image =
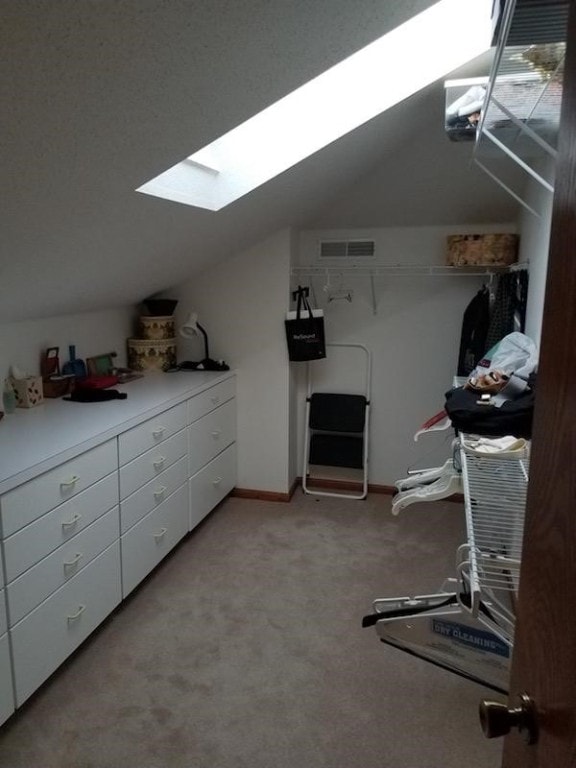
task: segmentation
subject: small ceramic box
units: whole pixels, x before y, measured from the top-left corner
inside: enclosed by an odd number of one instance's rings
[[[17,407],[24,408],[29,408],[40,404],[44,401],[43,392],[43,385],[41,377],[28,377],[24,379],[11,379],[11,384],[16,395]]]

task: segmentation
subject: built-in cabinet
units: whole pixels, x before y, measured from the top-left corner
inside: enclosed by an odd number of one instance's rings
[[[236,420],[235,377],[231,374],[160,374],[124,386],[128,400],[89,404],[48,403],[31,412],[7,416],[5,431],[0,430],[0,457],[19,471],[0,477],[0,514],[2,537],[0,579],[0,723],[5,721],[60,665],[103,620],[224,497],[234,486],[236,475]],[[6,437],[22,444],[30,441],[31,450],[45,459],[30,467],[23,456],[15,462]],[[58,443],[67,448],[58,455],[50,452],[50,426],[58,432]],[[75,415],[85,422],[85,430],[79,429]],[[65,433],[69,418],[71,437],[66,442]],[[82,434],[87,440],[75,443]],[[45,442],[43,453],[37,443]]]
[[[7,619],[5,601],[5,595],[2,558],[2,554],[0,550],[0,723],[4,722],[13,712],[15,708],[8,637],[7,628]]]

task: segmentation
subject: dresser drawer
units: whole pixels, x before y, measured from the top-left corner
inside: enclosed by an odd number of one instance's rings
[[[5,593],[4,589],[0,589],[0,636],[4,634],[7,630],[7,619],[5,599]]]
[[[133,527],[121,539],[123,596],[128,595],[147,574],[169,553],[176,544],[188,532],[187,486],[183,485],[164,502]]]
[[[117,451],[116,440],[112,439],[29,481],[2,496],[0,503],[1,507],[3,537],[7,537],[63,502],[73,497],[94,483],[117,469]]]
[[[188,418],[187,423],[191,424],[195,421],[229,400],[235,397],[235,378],[231,378],[195,396],[188,401]]]
[[[234,398],[194,423],[189,428],[189,476],[193,475],[203,466],[234,441],[236,437],[236,402]]]
[[[121,530],[122,535],[126,532],[149,512],[162,503],[179,487],[188,480],[188,464],[187,457],[183,456],[166,470],[122,501],[120,510]]]
[[[17,706],[21,705],[95,629],[121,600],[119,543],[115,542],[96,559],[16,625],[11,631]]]
[[[7,581],[11,581],[61,545],[70,540],[104,513],[118,505],[118,473],[114,472],[71,499],[8,538],[4,542],[6,573]]]
[[[190,517],[189,526],[191,531],[234,487],[236,482],[236,445],[232,444],[189,480],[189,497]]]
[[[123,500],[146,483],[157,477],[171,465],[186,454],[187,448],[186,429],[182,430],[166,440],[160,445],[148,451],[120,469],[120,499]]]
[[[159,415],[121,434],[118,439],[119,461],[121,466],[127,463],[148,450],[158,445],[181,429],[186,426],[186,403],[182,403],[165,411]]]
[[[70,580],[116,540],[119,535],[118,506],[99,518],[90,526],[81,532],[10,584],[6,589],[10,626],[13,626],[60,587]]]
[[[7,635],[0,635],[0,725],[14,712],[15,706],[13,691],[11,668],[8,639]]]

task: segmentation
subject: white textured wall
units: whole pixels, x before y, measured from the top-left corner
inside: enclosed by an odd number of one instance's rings
[[[290,415],[289,438],[289,480],[291,488],[297,477],[301,475],[299,443],[300,436],[299,423],[300,414],[298,405],[300,393],[300,378],[301,368],[296,364],[289,365],[290,378],[289,403]],[[299,239],[296,232],[291,231],[291,250],[290,263],[294,264],[297,260],[299,247]]]
[[[478,234],[516,232],[518,227],[515,222],[490,224],[454,224],[431,226],[388,227],[353,229],[316,229],[301,232],[298,264],[337,267],[339,262],[335,260],[318,260],[319,240],[342,239],[371,239],[375,241],[375,257],[366,259],[358,259],[353,263],[358,266],[398,265],[446,265],[446,236],[458,234]],[[334,285],[339,281],[333,279]]]
[[[175,315],[180,321],[190,309],[197,312],[199,321],[209,334],[211,357],[224,360],[237,372],[238,420],[238,487],[284,493],[289,490],[290,442],[290,383],[283,322],[287,308],[290,260],[290,232],[285,230],[223,263],[203,272],[169,294],[180,301]],[[198,360],[203,356],[201,342],[179,339],[179,359]]]
[[[351,342],[365,344],[372,351],[370,483],[387,485],[404,476],[409,468],[440,465],[450,454],[450,432],[427,435],[414,442],[413,435],[424,421],[442,409],[445,392],[449,389],[456,370],[463,311],[482,283],[478,278],[436,277],[392,277],[377,280],[378,314],[373,314],[367,279],[358,278],[346,281],[354,291],[352,303],[337,301],[325,306],[326,337],[329,342]],[[314,379],[318,371],[319,391],[361,392],[363,384],[361,373],[362,359],[353,350],[327,349],[334,362],[332,369],[325,372],[323,364],[311,363]]]
[[[296,475],[301,473],[306,364],[288,363],[283,322],[289,299],[291,262],[314,262],[317,237],[370,236],[385,246],[383,262],[443,263],[446,233],[513,229],[498,225],[491,227],[428,227],[380,230],[303,232],[297,239],[286,230],[208,270],[168,294],[179,299],[177,321],[193,308],[209,333],[212,358],[223,358],[238,371],[239,487],[287,493]],[[450,432],[426,436],[415,443],[412,436],[423,421],[443,407],[443,393],[450,385],[457,359],[462,313],[483,279],[466,277],[379,277],[375,280],[377,315],[373,310],[371,287],[368,277],[341,278],[331,277],[332,287],[340,284],[353,290],[353,301],[327,302],[324,277],[291,279],[312,285],[319,304],[325,309],[327,341],[365,343],[373,353],[370,481],[387,486],[406,473],[408,468],[437,465],[448,456]],[[60,346],[62,359],[67,359],[67,345],[75,342],[80,358],[117,349],[120,363],[125,363],[125,341],[133,332],[136,307],[0,325],[0,373],[4,377],[12,363],[32,373],[38,372],[40,352],[48,346]],[[550,200],[536,187],[529,193],[543,204],[542,219],[527,213],[521,217],[521,258],[530,260],[530,289],[527,333],[538,341],[541,325],[550,222]],[[336,389],[358,388],[359,366],[330,354],[334,367],[316,364]],[[179,340],[179,359],[201,359],[202,342]]]
[[[61,364],[68,360],[68,346],[75,343],[77,356],[83,359],[87,357],[114,351],[118,353],[118,365],[126,365],[126,339],[133,335],[135,318],[137,313],[135,308],[129,308],[54,317],[44,319],[0,324],[0,375],[5,378],[12,364],[32,375],[39,375],[41,354],[48,347],[59,346]]]
[[[520,260],[529,262],[529,287],[526,322],[526,334],[539,345],[541,333],[549,249],[553,196],[536,181],[531,181],[526,192],[527,202],[540,214],[539,218],[523,208],[520,218],[521,247]],[[551,172],[549,168],[544,177],[550,177]]]
[[[424,421],[442,409],[446,390],[450,388],[457,364],[463,314],[467,305],[483,282],[482,278],[463,276],[383,276],[375,278],[377,315],[374,311],[369,277],[333,275],[329,278],[331,288],[350,288],[353,292],[353,301],[339,300],[328,303],[324,287],[329,280],[322,276],[312,278],[298,277],[299,281],[312,285],[318,305],[324,309],[327,340],[331,342],[353,342],[365,344],[372,351],[370,483],[389,485],[406,474],[409,468],[439,465],[450,456],[451,431],[425,435],[414,443],[413,435]],[[445,264],[447,234],[515,231],[515,224],[421,227],[362,230],[327,230],[303,232],[301,236],[300,263],[315,264],[318,238],[374,238],[377,245],[376,264]],[[324,364],[313,363],[325,392],[328,386],[337,391],[358,391],[362,385],[358,358],[347,352],[334,350],[331,370],[324,370]],[[300,391],[299,444],[302,455],[304,421],[303,414],[304,391]]]

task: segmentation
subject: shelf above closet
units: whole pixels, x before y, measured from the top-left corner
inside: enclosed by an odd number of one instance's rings
[[[391,276],[444,276],[475,277],[503,273],[511,270],[510,266],[468,266],[460,267],[436,265],[396,264],[394,265],[364,266],[300,266],[291,268],[291,275],[296,276],[322,276],[327,277],[331,275],[380,277]],[[513,266],[526,268],[526,264]]]
[[[334,298],[342,298],[352,302],[352,290],[341,285],[344,278],[363,277],[368,279],[370,285],[373,314],[377,315],[376,279],[386,277],[411,277],[415,276],[476,278],[485,277],[491,279],[496,275],[528,267],[528,263],[524,262],[508,266],[471,266],[473,265],[458,267],[452,266],[407,264],[360,266],[320,266],[314,265],[296,266],[291,268],[291,276],[298,279],[305,278],[323,278],[325,282],[325,288],[330,285],[330,279],[333,275],[339,278],[340,286],[334,292]],[[315,295],[313,303],[317,303]],[[312,290],[314,294],[314,288],[312,283]]]
[[[499,24],[498,40],[480,119],[477,125],[473,161],[532,214],[539,216],[539,212],[526,201],[523,186],[528,177],[534,179],[549,193],[554,192],[554,174],[561,107],[568,3],[529,4],[524,0],[506,0]],[[520,170],[522,181],[515,184],[504,180],[502,160],[507,160]],[[554,8],[554,24],[546,28],[546,16]]]

